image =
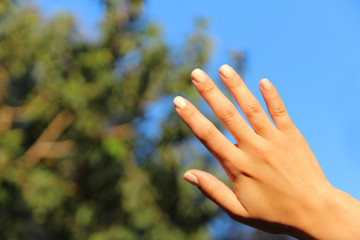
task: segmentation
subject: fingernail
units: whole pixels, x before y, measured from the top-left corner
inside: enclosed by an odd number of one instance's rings
[[[198,68],[194,70],[193,70],[191,74],[191,77],[193,81],[195,81],[199,83],[204,82],[206,79],[205,73],[202,70]]]
[[[230,66],[226,64],[220,67],[220,73],[224,78],[229,79],[233,78],[234,74],[234,73]]]
[[[268,91],[269,90],[271,89],[271,84],[269,80],[267,79],[263,79],[260,81],[262,88],[263,86],[263,89]]]
[[[188,172],[184,174],[183,178],[188,182],[193,185],[198,186],[199,183],[197,177],[194,175]]]
[[[180,96],[178,96],[174,98],[173,102],[176,108],[181,109],[182,109],[186,106],[186,102],[184,98]]]

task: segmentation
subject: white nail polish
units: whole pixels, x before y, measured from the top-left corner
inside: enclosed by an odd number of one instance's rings
[[[262,88],[263,86],[263,89],[267,91],[271,89],[271,84],[269,80],[267,79],[263,79],[260,81]]]
[[[185,108],[186,104],[186,103],[185,99],[180,96],[178,96],[174,98],[173,102],[176,108],[181,109]]]
[[[206,80],[206,76],[204,72],[201,69],[197,68],[198,69],[193,70],[191,74],[191,76],[192,80],[198,83],[204,82]]]
[[[228,79],[232,79],[234,76],[234,74],[230,66],[226,64],[222,66],[221,66],[220,70],[220,74],[225,78]]]
[[[188,172],[184,174],[183,178],[187,181],[193,185],[198,186],[199,183],[197,177],[194,175]]]

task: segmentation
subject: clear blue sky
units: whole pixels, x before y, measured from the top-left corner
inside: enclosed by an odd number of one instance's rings
[[[195,17],[203,16],[210,18],[210,35],[215,38],[216,48],[211,63],[208,69],[211,75],[216,77],[217,68],[226,61],[228,49],[239,49],[247,52],[247,70],[244,78],[255,95],[259,98],[258,81],[266,76],[275,84],[287,106],[293,120],[306,138],[331,183],[341,189],[360,199],[360,140],[360,65],[360,2],[356,0],[322,0],[314,1],[308,0],[298,1],[278,0],[274,1],[230,0],[226,1],[204,0],[190,1],[148,0],[145,9],[147,17],[162,24],[166,38],[170,44],[177,44],[191,31]],[[38,3],[45,14],[49,15],[60,10],[69,10],[77,14],[80,23],[85,34],[95,37],[97,22],[102,11],[94,0],[75,1],[71,0],[33,0]]]

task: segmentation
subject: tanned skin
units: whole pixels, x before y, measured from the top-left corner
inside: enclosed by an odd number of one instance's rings
[[[277,91],[270,81],[264,78],[260,82],[259,87],[267,106],[272,122],[257,100],[249,90],[239,75],[229,65],[223,65],[219,71],[219,75],[235,99],[250,124],[246,122],[233,104],[228,100],[204,71],[196,68],[191,75],[193,84],[219,119],[229,131],[237,142],[234,146],[222,133],[187,100],[181,97],[175,97],[174,102],[176,110],[180,117],[188,126],[194,134],[219,162],[227,174],[232,184],[230,188],[211,174],[203,171],[194,169],[187,171],[184,175],[184,179],[196,186],[209,198],[226,211],[234,220],[271,233],[283,233],[302,239],[350,240],[360,239],[360,205],[358,201],[349,195],[335,188],[329,183],[315,157],[303,136],[292,122]]]

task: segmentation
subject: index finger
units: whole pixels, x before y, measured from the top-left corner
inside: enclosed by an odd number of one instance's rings
[[[180,117],[188,126],[193,133],[221,164],[226,172],[228,173],[229,177],[234,175],[235,171],[239,170],[240,164],[241,166],[239,159],[242,159],[242,151],[234,146],[209,120],[205,117],[188,101],[183,98],[178,96],[174,99],[174,103],[176,110]]]

